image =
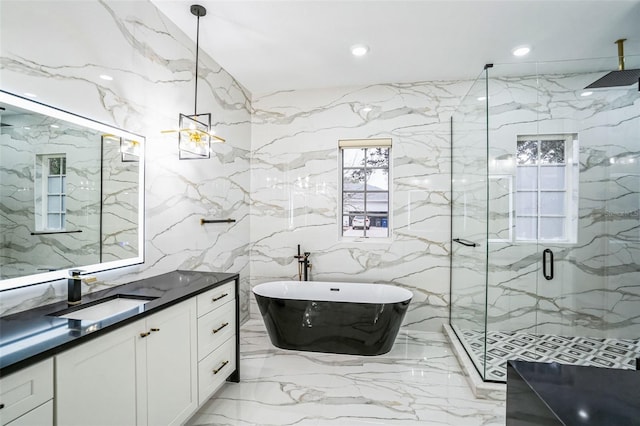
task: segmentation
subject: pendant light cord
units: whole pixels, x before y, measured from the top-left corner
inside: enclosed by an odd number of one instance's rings
[[[196,52],[195,75],[195,89],[194,112],[194,116],[198,115],[197,114],[197,104],[198,82],[198,75],[199,53],[199,23],[200,17],[198,14],[197,19],[197,24],[196,47]]]

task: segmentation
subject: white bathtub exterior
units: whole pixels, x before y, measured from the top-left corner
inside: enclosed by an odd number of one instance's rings
[[[404,288],[383,284],[339,282],[305,281],[274,281],[257,285],[253,289],[254,294],[265,297],[284,299],[360,303],[389,304],[409,301],[413,296],[412,292]]]

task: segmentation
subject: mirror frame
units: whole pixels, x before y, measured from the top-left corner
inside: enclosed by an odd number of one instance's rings
[[[145,192],[145,153],[146,137],[69,112],[26,98],[0,90],[0,102],[33,112],[41,114],[106,133],[129,139],[142,140],[142,146],[140,150],[139,166],[138,217],[138,255],[130,258],[88,265],[74,265],[70,268],[19,277],[0,280],[0,292],[69,278],[69,269],[81,269],[87,273],[95,273],[144,263],[145,242],[144,225],[145,207],[144,198]]]

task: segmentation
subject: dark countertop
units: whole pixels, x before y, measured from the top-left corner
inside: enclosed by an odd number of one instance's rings
[[[558,419],[564,425],[640,425],[640,371],[569,365],[520,361],[509,361],[510,365]]]
[[[154,299],[141,306],[97,322],[66,319],[49,315],[69,308],[68,302],[64,301],[5,316],[0,318],[0,377],[4,376],[108,332],[133,322],[225,283],[238,279],[238,274],[190,271],[174,271],[169,273],[147,278],[93,293],[83,295],[81,307],[94,301],[117,295],[131,295]]]

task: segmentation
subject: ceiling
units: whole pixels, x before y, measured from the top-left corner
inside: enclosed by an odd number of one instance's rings
[[[611,57],[611,71],[617,67],[615,39],[626,38],[625,55],[640,55],[640,1],[536,0],[469,1],[447,0],[368,0],[354,1],[326,0],[264,1],[226,0],[150,0],[195,41],[197,18],[190,13],[190,5],[196,3],[204,6],[208,13],[200,19],[200,46],[252,93],[259,94],[283,90],[321,88],[342,86],[476,78],[486,63],[504,63]],[[351,55],[349,47],[358,43],[369,45],[370,54],[358,58]],[[525,58],[517,58],[512,55],[513,47],[527,44],[533,49]]]

